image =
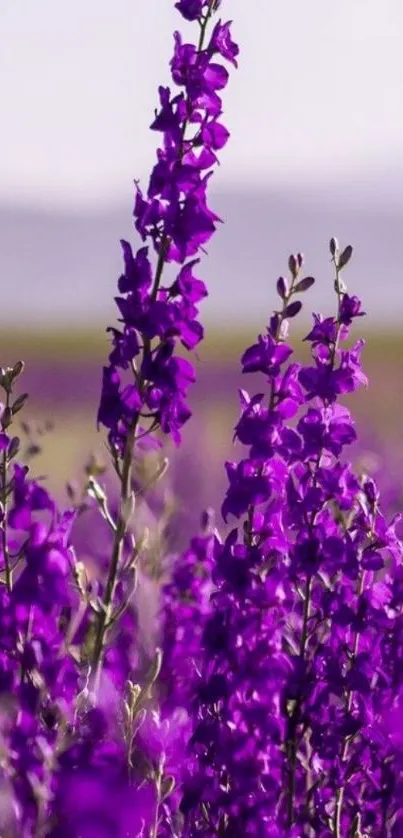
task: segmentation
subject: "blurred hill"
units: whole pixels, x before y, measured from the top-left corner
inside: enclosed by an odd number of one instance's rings
[[[210,244],[198,274],[209,284],[210,298],[203,305],[203,317],[206,322],[223,323],[227,329],[238,328],[248,323],[262,323],[275,303],[274,280],[286,271],[289,252],[301,250],[306,256],[306,272],[317,277],[317,283],[307,300],[307,311],[316,310],[332,311],[332,267],[329,262],[328,243],[330,236],[337,235],[341,244],[353,243],[355,256],[344,275],[349,290],[361,296],[369,316],[367,327],[397,326],[403,318],[403,279],[401,272],[403,205],[382,200],[378,205],[375,198],[353,202],[340,190],[336,197],[323,191],[307,194],[236,189],[212,193],[210,205],[225,221]],[[119,238],[128,238],[137,247],[139,242],[131,221],[131,207],[121,207],[78,214],[68,211],[48,211],[0,205],[0,322],[3,327],[15,323],[35,326],[78,327],[108,323],[115,315],[113,300],[121,267]]]

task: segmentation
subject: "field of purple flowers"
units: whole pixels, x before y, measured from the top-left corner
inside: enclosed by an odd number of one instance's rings
[[[202,352],[204,333],[198,314],[208,290],[203,281],[203,252],[220,221],[207,203],[208,184],[229,134],[223,120],[221,95],[239,58],[230,23],[218,17],[222,0],[179,0],[174,4],[193,41],[176,32],[171,67],[172,87],[159,87],[159,104],[151,127],[162,139],[146,191],[136,184],[133,214],[135,247],[122,240],[123,267],[116,298],[118,322],[108,329],[109,354],[102,370],[89,347],[67,364],[50,341],[46,357],[35,351],[33,338],[4,340],[0,416],[0,720],[0,835],[5,838],[329,838],[398,838],[403,835],[403,534],[399,515],[403,504],[400,461],[402,388],[398,358],[401,342],[375,337],[363,370],[365,319],[362,302],[354,294],[354,248],[329,236],[329,307],[325,315],[315,313],[303,339],[294,324],[316,291],[301,253],[291,254],[283,275],[273,281],[273,309],[241,348],[216,336],[221,362]],[[25,345],[27,364],[8,356]]]

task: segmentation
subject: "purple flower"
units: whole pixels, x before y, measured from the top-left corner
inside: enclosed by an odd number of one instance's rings
[[[212,55],[218,53],[237,67],[236,57],[239,53],[238,45],[232,40],[230,28],[231,22],[223,23],[219,21],[214,28],[207,50]]]
[[[349,296],[347,293],[343,295],[339,315],[339,321],[348,327],[352,322],[354,318],[363,316],[366,314],[361,309],[361,302],[357,296]]]
[[[259,342],[248,349],[242,357],[241,362],[243,368],[243,372],[262,372],[268,376],[277,375],[281,366],[288,358],[292,353],[292,349],[285,344],[279,344],[274,341],[269,333],[265,336],[259,336]]]
[[[175,5],[175,6],[186,20],[190,21],[194,21],[200,19],[204,10],[208,4],[207,0],[179,0]]]

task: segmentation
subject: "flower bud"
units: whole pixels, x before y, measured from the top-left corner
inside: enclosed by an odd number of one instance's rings
[[[277,292],[282,300],[285,300],[289,292],[289,286],[287,280],[282,276],[281,275],[277,281]]]
[[[345,267],[350,260],[353,252],[353,247],[349,244],[343,251],[340,256],[338,262],[338,266],[339,270],[340,270]]]
[[[12,369],[12,373],[13,379],[16,379],[23,371],[25,366],[24,362],[20,360],[16,362],[16,363]]]
[[[298,314],[302,307],[302,305],[301,301],[297,300],[288,305],[285,309],[283,313],[286,318],[292,318],[294,317]]]
[[[315,281],[314,277],[308,276],[299,281],[295,287],[295,293],[300,293],[305,291],[309,289],[315,282]]]
[[[330,240],[329,247],[332,257],[335,257],[339,250],[339,244],[337,238],[333,237]]]
[[[289,256],[288,265],[289,269],[293,279],[297,277],[299,270],[300,266],[299,259],[300,254],[296,255],[292,254]]]
[[[10,460],[14,458],[17,454],[19,450],[20,444],[20,439],[16,436],[11,439],[8,451],[8,457]]]
[[[20,411],[23,407],[25,403],[28,398],[28,394],[26,393],[22,393],[16,400],[13,404],[12,407],[12,414],[14,415]]]

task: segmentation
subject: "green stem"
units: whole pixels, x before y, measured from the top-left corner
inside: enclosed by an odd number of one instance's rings
[[[131,485],[132,463],[133,449],[138,421],[137,415],[127,435],[123,461],[121,480],[121,494],[119,514],[114,539],[112,554],[102,607],[99,617],[93,655],[93,669],[95,686],[98,687],[106,634],[111,615],[111,609],[113,602],[124,538],[127,531],[127,526],[130,515]]]
[[[302,692],[297,697],[290,722],[291,736],[288,740],[288,753],[290,765],[288,790],[287,811],[287,819],[289,828],[291,828],[294,818],[294,806],[297,758],[297,728],[299,723],[302,700]],[[312,588],[312,577],[308,577],[306,582],[301,639],[299,657],[304,661],[308,640],[308,625],[310,617]]]
[[[3,515],[3,519],[1,523],[1,532],[3,559],[4,559],[5,581],[8,592],[11,593],[12,589],[12,571],[8,546],[8,526],[7,521],[8,505],[7,482],[7,470],[8,462],[7,451],[5,450],[2,457],[2,468],[1,499]],[[10,408],[10,393],[7,389],[6,396],[6,403],[5,408],[7,412]]]
[[[334,838],[341,838],[341,819],[343,804],[345,789],[345,785],[341,785],[337,790],[335,800],[335,810],[333,834]],[[351,659],[351,664],[354,664],[358,652],[360,636],[358,629],[355,633]],[[361,575],[359,579],[357,595],[360,597],[364,589],[366,571],[362,570]],[[349,739],[346,737],[344,741],[341,756],[341,762],[344,762],[347,758],[348,753]],[[352,689],[347,693],[346,711],[349,715],[351,711],[353,698],[353,691]]]

